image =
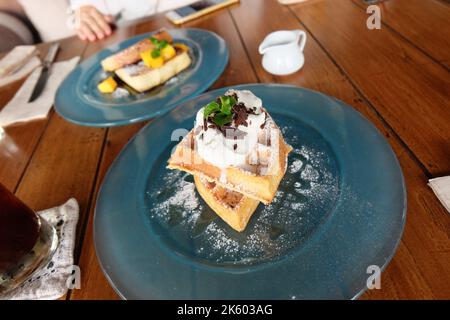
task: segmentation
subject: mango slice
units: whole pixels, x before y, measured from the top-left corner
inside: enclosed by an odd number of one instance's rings
[[[167,45],[162,49],[161,50],[161,55],[165,61],[169,60],[170,59],[176,55],[176,52],[173,46],[169,45]]]
[[[140,53],[141,58],[146,66],[150,68],[157,68],[161,67],[164,63],[164,60],[162,56],[161,55],[157,57],[156,58],[152,57],[152,53],[153,49],[149,50],[147,50]]]
[[[97,87],[100,92],[105,93],[110,93],[114,92],[117,87],[117,82],[112,78],[114,77],[108,77],[100,83],[99,83]]]

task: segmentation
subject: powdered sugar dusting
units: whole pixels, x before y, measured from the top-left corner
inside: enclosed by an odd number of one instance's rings
[[[330,158],[331,151],[323,152],[325,147],[305,144],[298,136],[292,135],[285,140],[295,148],[289,156],[286,174],[280,185],[274,201],[266,206],[260,204],[245,230],[240,233],[233,230],[220,219],[202,200],[195,189],[192,177],[180,171],[161,170],[161,177],[154,179],[163,183],[155,184],[148,196],[151,202],[150,216],[164,226],[180,245],[174,248],[197,259],[203,259],[209,263],[241,265],[259,263],[285,254],[301,245],[314,231],[329,213],[339,194],[339,179],[334,158]],[[287,130],[285,126],[281,132],[292,132],[292,128]]]
[[[221,228],[214,222],[207,227],[205,231],[205,235],[210,241],[211,247],[216,251],[220,251],[224,250],[230,253],[235,253],[239,251],[240,247],[239,242],[227,236],[225,230]]]
[[[181,216],[188,219],[190,221],[194,221],[198,218],[199,212],[199,199],[195,192],[195,184],[184,179],[189,175],[186,173],[171,171],[163,179],[166,184],[173,186],[176,191],[169,197],[163,201],[156,204],[151,212],[168,223],[170,217],[167,213],[174,209],[181,209]],[[164,188],[155,193],[156,197],[161,196],[164,192]]]

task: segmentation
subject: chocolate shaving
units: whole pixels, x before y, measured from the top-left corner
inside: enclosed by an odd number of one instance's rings
[[[242,125],[246,127],[248,126],[247,120],[249,112],[245,106],[244,104],[240,103],[233,106],[232,110],[233,114],[233,119],[235,123],[236,127],[239,127],[237,126]]]
[[[264,121],[260,126],[261,129],[264,129],[266,124],[267,118],[267,113],[268,112],[264,111],[265,118]]]

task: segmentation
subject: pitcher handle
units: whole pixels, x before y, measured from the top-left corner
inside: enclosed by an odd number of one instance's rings
[[[297,37],[297,41],[299,49],[303,52],[306,42],[307,35],[305,31],[301,30],[296,30]]]

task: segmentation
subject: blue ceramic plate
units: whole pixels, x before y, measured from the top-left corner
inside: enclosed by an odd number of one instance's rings
[[[217,217],[200,198],[195,190],[192,177],[181,172],[167,170],[165,166],[172,150],[182,135],[192,128],[195,114],[199,108],[225,92],[228,88],[212,91],[190,100],[141,130],[127,145],[110,168],[98,196],[94,225],[95,245],[102,268],[115,290],[125,299],[344,299],[355,298],[363,292],[374,265],[383,270],[393,256],[402,233],[406,212],[406,196],[402,173],[398,162],[388,143],[375,127],[351,107],[322,94],[298,87],[275,85],[240,85],[233,88],[251,90],[258,96],[283,132],[285,139],[295,149],[289,156],[289,166],[274,201],[269,206],[259,205],[244,233],[235,232]]]
[[[97,85],[106,75],[101,68],[100,61],[106,57],[137,42],[142,39],[150,36],[152,34],[145,34],[134,37],[104,50],[83,62],[67,77],[57,91],[55,103],[55,109],[64,118],[77,124],[100,127],[123,125],[146,120],[165,113],[186,100],[206,90],[222,73],[228,61],[228,50],[225,41],[214,33],[199,29],[174,29],[168,31],[172,36],[175,42],[183,43],[189,46],[192,63],[190,67],[162,85],[144,93],[117,98],[113,98],[110,94],[102,94],[97,89]]]

